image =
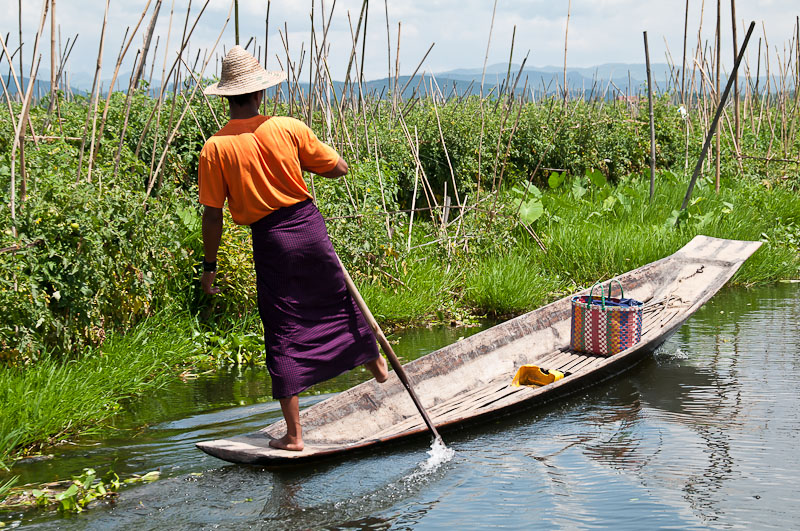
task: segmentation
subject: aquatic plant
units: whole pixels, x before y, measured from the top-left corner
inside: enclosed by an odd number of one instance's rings
[[[117,474],[111,470],[100,477],[93,468],[85,468],[82,474],[75,476],[70,480],[47,483],[42,485],[13,488],[7,491],[5,499],[0,498],[0,510],[39,508],[56,508],[63,513],[81,513],[95,501],[112,499],[119,495],[119,490],[122,486],[156,481],[160,476],[160,471],[152,471],[142,475],[135,475],[122,481]]]

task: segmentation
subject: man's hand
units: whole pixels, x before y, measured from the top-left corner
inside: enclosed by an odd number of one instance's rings
[[[318,173],[318,175],[328,178],[337,178],[347,174],[349,170],[348,165],[344,159],[340,157],[337,162],[337,165],[331,170],[327,172],[323,173]]]
[[[220,289],[213,285],[214,280],[217,272],[212,272],[204,271],[201,278],[201,283],[203,290],[206,294],[213,295],[220,293]]]

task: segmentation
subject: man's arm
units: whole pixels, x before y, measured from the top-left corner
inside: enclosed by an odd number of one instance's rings
[[[320,176],[328,178],[337,178],[347,174],[349,169],[347,164],[343,158],[339,156],[336,166],[331,170],[327,172],[323,173],[319,173]]]
[[[213,207],[205,206],[202,218],[202,231],[204,251],[204,262],[217,262],[217,253],[220,245],[223,226],[223,220],[222,209]],[[212,285],[217,271],[204,271],[201,278],[201,282],[204,292],[211,295],[219,293],[219,289]]]

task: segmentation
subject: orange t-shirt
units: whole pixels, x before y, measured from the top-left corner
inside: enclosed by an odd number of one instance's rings
[[[300,121],[287,117],[270,117],[259,115],[251,118],[231,120],[218,132],[207,141],[200,154],[199,167],[199,202],[210,207],[223,208],[226,198],[234,222],[241,225],[249,225],[280,208],[293,205],[311,197],[302,176],[303,170],[319,173],[324,173],[335,168],[340,157],[335,150],[318,140],[313,131]]]

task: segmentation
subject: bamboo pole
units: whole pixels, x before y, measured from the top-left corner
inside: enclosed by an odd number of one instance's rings
[[[177,104],[178,96],[180,92],[182,68],[178,67],[175,72],[175,80],[173,84],[173,94],[170,109],[167,130],[171,129],[174,117],[175,109]],[[178,60],[182,60],[183,53],[188,45],[188,39],[186,35],[187,27],[192,5],[192,0],[189,0],[184,23],[184,27],[182,31],[181,41],[182,45],[181,49],[178,55]],[[161,184],[159,181],[159,188]]]
[[[389,89],[389,93],[392,93],[391,56],[391,49],[390,28],[389,23],[388,4],[388,0],[384,0],[385,12],[386,23],[387,43],[387,64],[388,68],[387,72],[387,81]]]
[[[160,85],[156,104],[151,114],[142,131],[139,142],[135,151],[135,157],[139,155],[140,147],[148,131],[154,113],[155,113],[156,121],[149,173],[148,178],[152,175],[156,146],[161,123],[161,112],[164,101],[166,86],[170,77],[172,76],[172,70],[167,74],[166,69],[168,58],[168,53],[173,22],[175,0],[172,0],[168,25],[168,30],[164,50],[164,58],[162,62],[162,71]],[[153,63],[157,59],[153,56]]]
[[[194,120],[197,126],[198,130],[203,138],[204,143],[206,142],[208,137],[203,130],[201,125],[194,111],[191,107],[190,102],[186,98],[184,93],[181,93],[180,95],[189,112]]]
[[[100,94],[99,91],[92,97],[93,106],[92,119],[92,128],[87,176],[87,181],[91,183],[92,164],[94,156],[96,128],[97,124],[98,102]],[[96,78],[100,80],[104,42],[110,0],[106,0],[106,4],[101,32],[101,39],[97,62]],[[83,153],[84,142],[82,142],[81,158]],[[109,92],[114,88],[111,85]],[[80,162],[79,164],[79,176],[80,174]],[[102,188],[102,182],[99,187]]]
[[[13,54],[9,52],[5,42],[0,38],[0,44],[2,47],[7,60],[9,63],[9,72],[13,81],[15,85],[16,90],[16,94],[21,97],[24,95],[20,81],[19,77],[17,75],[16,70],[13,65],[13,61],[14,55],[20,51],[19,47]],[[22,71],[20,71],[20,76],[24,75]]]
[[[363,91],[363,86],[365,82],[364,75],[364,63],[366,52],[366,45],[369,10],[369,3],[366,1],[365,9],[364,27],[362,41],[362,49],[360,73],[358,78],[359,82],[359,111],[360,113],[364,104]]]
[[[24,77],[23,56],[23,52],[22,54],[23,46],[22,23],[22,8],[23,4],[22,0],[18,0],[18,18],[19,40],[19,75]],[[24,88],[24,79],[21,79],[21,87],[18,93],[21,94],[23,93],[22,88]],[[30,84],[30,78],[29,81]]]
[[[701,0],[701,5],[697,37],[697,41],[693,63],[692,72],[692,86],[690,91],[689,106],[687,110],[693,107],[692,104],[696,88],[695,80],[696,74],[696,69],[698,65],[698,57],[702,58],[702,30],[704,19],[704,10],[705,0]],[[700,81],[701,85],[699,91],[702,95],[703,91],[702,82],[703,84],[702,77]]]
[[[388,240],[391,241],[392,237],[392,231],[389,214],[387,210],[382,173],[380,167],[378,152],[378,145],[376,140],[374,147],[374,151],[376,167],[376,172],[378,176],[379,180],[382,207],[385,215],[385,221]]]
[[[12,225],[16,217],[16,170],[15,165],[16,145],[19,134],[17,124],[13,127],[15,132],[14,139],[14,147],[11,152],[11,197],[10,201],[11,209],[11,217]],[[17,94],[22,97],[19,81],[14,70],[14,55],[8,53],[8,48],[1,38],[0,43],[3,47],[3,51],[8,59],[8,64],[9,70],[13,76],[14,82],[17,88]],[[9,111],[12,115],[12,123],[16,124],[13,116],[13,112],[9,99]],[[7,89],[3,89],[7,99],[10,98]],[[24,158],[20,158],[22,168],[25,168]],[[24,156],[23,148],[24,144],[20,147],[20,155]],[[12,226],[13,231],[16,238],[16,227]],[[20,113],[20,120],[24,120],[24,116]],[[35,134],[32,129],[30,134]],[[20,173],[24,176],[24,170]],[[20,126],[19,131],[23,130]]]
[[[753,102],[754,98],[754,86],[752,78],[752,73],[749,61],[749,57],[745,57],[745,74],[746,80],[745,84],[746,88],[744,98],[744,119],[746,123],[749,118],[750,130],[753,135],[755,134],[754,113],[754,106]]]
[[[461,206],[459,195],[453,168],[444,137],[435,97],[432,99],[435,113],[440,140],[442,144],[445,156],[447,161],[452,183],[457,205]]]
[[[499,190],[499,186],[497,182],[497,172],[501,150],[502,138],[503,133],[513,106],[511,103],[511,96],[516,88],[516,84],[527,61],[528,56],[526,56],[522,63],[519,74],[516,77],[513,89],[509,91],[509,101],[504,106],[504,110],[497,141],[496,148],[495,158],[493,166],[492,186],[492,190]],[[509,144],[513,137],[516,127],[512,128],[512,133],[509,139]],[[502,90],[497,102],[499,103],[502,96]],[[497,196],[494,200],[496,205]]]
[[[286,56],[287,87],[289,108],[289,115],[294,116],[294,102],[295,98],[294,93],[294,88],[290,81],[293,68],[289,52],[288,31],[288,24],[284,20],[284,31],[282,35],[282,40]]]
[[[119,166],[121,157],[121,152],[123,148],[132,102],[133,94],[135,90],[133,87],[135,71],[132,71],[129,81],[128,90],[126,96],[125,109],[123,121],[120,132],[117,151],[115,157],[115,161],[113,177],[113,182],[115,182],[118,175]],[[140,48],[134,60],[134,65],[136,64],[142,51]]]
[[[790,115],[792,119],[788,142],[789,145],[794,145],[796,140],[797,125],[798,121],[797,111],[800,104],[800,16],[796,16],[795,33],[796,31],[795,40],[794,61],[795,59],[794,70],[795,77],[794,80],[794,104]]]
[[[143,74],[143,72],[147,59],[149,49],[162,2],[162,0],[157,0],[146,32],[140,61],[134,70],[135,72],[133,79],[133,88],[138,88],[139,82]],[[154,51],[153,60],[153,67],[155,64],[155,53]]]
[[[708,149],[722,113],[723,107],[726,101],[733,82],[733,76],[730,76],[717,108],[711,127],[710,127],[696,165],[680,210],[686,209],[692,194],[693,189],[700,172],[705,155]],[[738,70],[748,43],[755,26],[754,20],[750,25],[734,65],[732,73],[734,73]]]
[[[312,127],[314,102],[313,81],[314,70],[313,66],[314,58],[314,52],[317,51],[315,37],[315,18],[314,20],[315,6],[316,2],[312,0],[310,20],[311,24],[310,35],[310,45],[311,53],[309,53],[309,79],[308,83],[309,91],[308,97],[307,122],[308,128]],[[313,173],[312,175],[312,196],[314,199],[315,204],[316,202],[316,197],[314,190]]]
[[[356,48],[361,31],[362,24],[366,10],[367,0],[362,0],[359,18],[356,29],[354,42],[351,50],[345,75],[342,96],[342,104],[345,101],[350,80],[350,74],[355,56],[356,52]]]
[[[109,4],[111,0],[106,0],[104,15],[104,20],[102,25],[99,48],[96,64],[96,68],[92,86],[91,98],[84,125],[80,152],[78,169],[76,177],[76,182],[80,181],[82,172],[83,160],[89,123],[92,116],[92,108],[94,107],[96,113],[97,94],[102,63],[102,57]],[[91,149],[94,145],[94,136],[92,136]],[[90,180],[90,173],[87,179]]]
[[[567,71],[567,61],[568,39],[568,33],[569,23],[571,11],[571,0],[568,0],[568,6],[567,17],[565,27],[565,36],[564,55],[563,78],[563,89],[564,93],[563,95],[564,103],[568,102],[568,98],[569,90],[568,92]]]
[[[24,124],[29,108],[35,81],[41,59],[41,54],[38,59],[32,66],[32,72],[23,102],[23,106],[20,115],[15,132],[11,155],[11,166],[10,175],[11,183],[10,204],[12,224],[12,235],[17,238],[16,221],[15,159],[16,149],[21,143],[21,135],[24,130]]]
[[[264,54],[264,69],[267,69],[268,48],[269,28],[269,19],[271,4],[271,0],[268,0],[266,13],[265,24]],[[267,115],[267,97],[265,92],[262,104],[263,103],[262,114]]]
[[[479,109],[481,117],[481,126],[479,140],[476,196],[476,202],[480,201],[481,184],[482,176],[482,153],[485,124],[484,103],[484,90],[486,67],[488,62],[488,58],[495,17],[497,4],[497,0],[495,0],[493,6],[493,10],[489,34],[482,72],[479,103]]]
[[[72,42],[72,46],[70,46],[70,38],[67,39],[67,53],[64,55],[61,54],[61,43],[60,24],[59,27],[59,66],[56,77],[56,84],[60,86],[65,66],[79,34],[76,34],[75,38]],[[59,130],[63,136],[63,130],[61,120],[61,115],[60,100],[57,96],[55,101]],[[65,91],[65,96],[67,96],[69,92]],[[49,124],[50,119],[49,115],[47,119]]]
[[[238,45],[240,44],[239,21],[239,4],[238,0],[234,0],[235,12],[235,44]]]
[[[433,42],[428,49],[420,61],[412,74],[408,79],[403,87],[400,92],[401,96],[406,89],[411,81],[416,75],[420,68],[431,51],[435,45],[435,42]]]
[[[734,102],[735,134],[736,146],[741,146],[741,139],[740,104],[738,73],[735,74],[734,91]],[[731,0],[732,39],[733,51],[733,56],[735,60],[738,49],[735,0]]]
[[[415,174],[414,185],[412,195],[412,201],[410,217],[407,240],[407,252],[410,252],[413,225],[414,219],[414,214],[416,207],[416,199],[418,187],[421,164],[418,158],[414,156],[415,164]],[[416,134],[416,126],[415,128],[415,136]]]
[[[155,58],[157,57],[158,49],[160,41],[160,35],[156,35],[156,41],[153,53],[153,60],[150,65],[150,70],[147,81],[148,85],[148,95],[152,89],[153,96],[155,95],[155,91],[152,87],[152,80],[154,72],[155,64],[156,63]],[[142,61],[143,60],[147,61],[143,57]]]
[[[714,87],[716,95],[715,102],[718,106],[720,102],[719,96],[720,78],[721,56],[721,0],[717,0],[716,36],[715,69],[715,83]],[[718,120],[716,124],[715,141],[715,191],[719,194],[720,186],[721,160],[721,151],[720,126]]]
[[[13,167],[14,154],[12,151],[12,169],[10,177],[11,182],[10,205],[12,221],[12,230],[16,238],[16,229],[14,224],[16,216],[16,206],[15,201],[16,189],[15,174]],[[4,95],[7,105],[12,126],[15,132],[18,130],[17,122],[13,110],[8,89],[5,82],[0,75],[0,83],[2,86]]]
[[[331,83],[330,87],[333,93],[335,107],[337,111],[337,116],[341,134],[344,135],[352,152],[355,153],[351,137],[343,114],[344,98],[343,94],[340,102],[335,87]],[[328,63],[327,58],[323,57],[323,62],[328,79],[332,79]],[[353,203],[355,207],[355,202],[353,202]]]
[[[764,38],[764,45],[765,51],[764,55],[765,61],[766,89],[766,96],[762,102],[762,112],[765,107],[767,111],[767,122],[770,129],[770,140],[767,149],[767,157],[771,157],[771,150],[774,138],[774,125],[772,122],[772,115],[770,107],[771,106],[772,78],[770,63],[770,49],[764,23],[762,19],[762,30]]]
[[[757,121],[756,119],[756,125],[754,133],[754,149],[757,145],[761,126],[761,119],[763,111],[763,105],[764,99],[760,95],[759,88],[760,84],[761,56],[762,40],[759,36],[759,42],[757,60],[757,67],[755,88],[754,93],[758,102],[759,110],[758,112],[759,116]],[[755,111],[752,115],[755,116]]]
[[[683,44],[682,65],[681,70],[681,103],[686,107],[685,92],[685,81],[686,59],[687,42],[688,28],[689,6],[689,0],[686,0],[685,15],[684,33]]]
[[[510,82],[510,76],[513,57],[514,46],[515,42],[516,28],[516,23],[513,27],[512,34],[511,44],[508,63],[507,67],[507,71],[504,83],[499,95],[498,104],[504,93],[504,92],[508,90],[508,86]]]
[[[57,56],[56,53],[56,10],[56,0],[50,0],[50,18],[51,22],[50,35],[51,39],[50,68],[50,100],[48,106],[48,119],[54,108],[54,103],[57,96],[56,63]]]
[[[218,129],[222,129],[222,125],[218,119],[215,111],[207,96],[204,92],[201,92],[203,99],[213,118]],[[183,59],[182,57],[178,57],[184,66],[194,82],[197,84],[201,84],[202,80],[197,76],[194,73]]]
[[[653,199],[655,190],[655,165],[656,157],[655,134],[652,81],[647,33],[645,30],[643,33],[647,75],[648,91],[649,115],[650,145],[650,202]]]

